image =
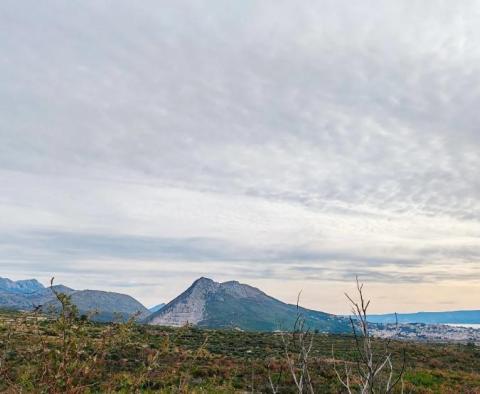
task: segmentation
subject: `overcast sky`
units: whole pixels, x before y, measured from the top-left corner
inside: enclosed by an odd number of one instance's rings
[[[224,0],[116,1],[3,0],[0,5],[0,276],[18,279],[36,277],[45,282],[54,274],[60,282],[75,288],[96,288],[129,293],[148,305],[170,300],[200,275],[219,280],[235,279],[257,286],[278,298],[292,303],[300,289],[305,306],[333,312],[349,312],[342,292],[351,290],[356,273],[365,281],[376,312],[480,308],[480,1],[342,1],[228,1]]]

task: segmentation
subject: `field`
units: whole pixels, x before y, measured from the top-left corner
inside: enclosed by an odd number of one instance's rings
[[[298,392],[286,365],[284,342],[280,333],[252,333],[229,330],[204,330],[188,327],[176,329],[135,324],[100,324],[68,316],[52,319],[33,314],[25,314],[2,311],[0,315],[0,391],[9,393],[20,392],[164,392],[225,393],[248,392],[272,392],[272,385],[281,393]],[[422,393],[480,393],[480,348],[471,345],[434,344],[391,342],[396,370],[402,365],[404,350],[406,355],[406,367],[403,381],[405,392]],[[336,393],[344,391],[336,376],[333,365],[332,349],[340,370],[346,361],[348,366],[354,366],[357,355],[354,338],[350,336],[313,334],[313,343],[308,366],[316,393]],[[291,354],[295,354],[295,338],[287,334],[283,337],[292,339],[288,344]],[[380,350],[385,343],[376,340],[375,347]],[[394,392],[400,392],[399,384]]]

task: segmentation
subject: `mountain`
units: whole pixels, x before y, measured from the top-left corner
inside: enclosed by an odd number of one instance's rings
[[[72,303],[77,306],[80,314],[92,315],[92,320],[107,322],[105,321],[126,320],[138,314],[138,318],[143,319],[147,317],[150,313],[142,304],[130,296],[124,294],[94,290],[75,290],[63,285],[56,285],[52,287],[45,287],[36,280],[14,281],[4,278],[0,278],[0,308],[4,309],[23,310],[28,311],[39,307],[45,312],[58,310],[60,305],[53,291],[66,294],[71,296]]]
[[[71,301],[78,308],[79,314],[90,316],[91,320],[104,322],[113,321],[125,321],[133,317],[140,319],[146,318],[150,313],[146,307],[132,297],[128,295],[118,293],[95,290],[81,290],[70,293]],[[60,305],[56,298],[43,306],[45,311],[58,309]]]
[[[32,308],[37,308],[35,307],[41,306],[55,299],[55,295],[54,292],[67,294],[68,295],[76,291],[72,289],[63,285],[55,285],[51,287],[46,287],[39,291],[31,294],[24,295],[32,304]]]
[[[31,310],[41,305],[54,299],[54,295],[50,287],[45,287],[35,279],[13,281],[7,278],[0,278],[0,308],[6,309],[23,310]],[[62,285],[54,285],[53,288],[54,290],[68,294],[74,290]]]
[[[32,310],[40,306],[53,300],[55,297],[51,289],[49,288],[44,288],[36,292],[23,294],[15,292],[11,292],[3,290],[0,290],[0,308],[4,309],[23,310],[27,311]],[[61,286],[62,291],[58,291],[69,294],[73,290],[67,291],[68,288]],[[53,287],[56,288],[57,286]]]
[[[0,291],[3,291],[11,293],[22,294],[31,294],[45,289],[46,288],[35,279],[25,280],[13,281],[7,278],[0,277]]]
[[[0,309],[23,310],[29,310],[33,309],[33,303],[29,298],[24,295],[18,293],[5,291],[6,290],[0,290]]]
[[[165,303],[161,303],[159,304],[154,306],[148,309],[152,313],[154,313],[158,311],[163,308],[166,304]]]
[[[234,281],[219,283],[207,278],[199,278],[187,290],[158,311],[150,315],[144,322],[155,325],[180,326],[188,323],[207,328],[232,328],[251,331],[261,331],[292,330],[297,316],[297,306],[284,303],[268,295],[256,288]],[[307,328],[324,332],[349,332],[350,330],[347,319],[322,312],[299,308],[299,311],[305,319]]]
[[[463,311],[430,312],[421,312],[402,314],[397,314],[399,324],[400,323],[413,323],[436,324],[480,324],[480,310],[465,310]],[[370,315],[368,320],[374,323],[395,323],[395,314],[384,314],[382,315]]]

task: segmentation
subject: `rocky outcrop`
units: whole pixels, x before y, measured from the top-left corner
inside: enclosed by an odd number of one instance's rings
[[[150,315],[147,319],[148,323],[157,325],[176,326],[182,326],[188,323],[192,324],[196,324],[200,322],[204,319],[206,301],[209,295],[217,291],[221,284],[217,283],[210,279],[202,277],[197,280],[183,293],[165,306],[157,312]]]

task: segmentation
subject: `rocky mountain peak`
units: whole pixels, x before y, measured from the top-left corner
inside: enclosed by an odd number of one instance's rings
[[[185,291],[157,312],[151,314],[145,321],[149,324],[171,326],[182,326],[188,323],[202,327],[229,328],[237,328],[248,330],[272,331],[282,328],[290,328],[294,326],[298,313],[297,306],[284,303],[268,295],[254,287],[234,281],[219,283],[207,278],[203,277],[198,279]],[[327,332],[347,332],[349,328],[348,321],[325,313],[306,309],[302,309],[309,327]]]
[[[220,284],[208,278],[202,277],[193,282],[193,284],[183,293],[158,311],[149,316],[147,320],[152,324],[178,326],[188,323],[195,324],[204,319],[205,306],[207,298],[218,290]]]
[[[192,283],[196,284],[195,283],[201,284],[199,283],[211,283],[215,282],[211,279],[206,277],[201,276],[203,277],[201,277],[197,279]]]
[[[0,289],[13,293],[26,294],[33,293],[44,290],[44,286],[35,279],[13,281],[7,278],[0,278]]]
[[[220,284],[208,278],[202,277],[193,282],[193,283],[187,291],[190,295],[198,297],[203,296],[211,292],[217,291]]]
[[[218,283],[209,278],[204,277],[200,277],[192,283],[192,287],[206,287],[211,286]]]
[[[235,281],[228,281],[220,284],[220,287],[228,294],[235,297],[240,298],[251,298],[261,296],[267,296],[258,289],[251,286],[244,284],[239,283],[241,282]]]
[[[221,293],[230,295],[236,298],[241,298],[256,297],[266,295],[258,289],[234,280],[220,283],[216,282],[209,278],[202,277],[194,281],[189,290],[190,295],[200,296],[204,297],[209,294]]]

